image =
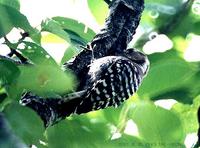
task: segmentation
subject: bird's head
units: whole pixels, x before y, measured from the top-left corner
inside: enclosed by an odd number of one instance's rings
[[[142,52],[136,49],[131,48],[126,50],[125,51],[125,57],[126,57],[135,63],[141,66],[142,72],[144,76],[146,75],[149,69],[150,63],[147,56]]]

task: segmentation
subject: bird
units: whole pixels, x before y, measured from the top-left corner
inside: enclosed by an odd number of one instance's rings
[[[146,55],[140,51],[132,48],[126,50],[122,53],[118,55],[114,56],[107,56],[94,60],[89,66],[89,70],[81,87],[81,91],[71,95],[72,99],[79,99],[78,104],[74,108],[73,113],[79,114],[106,108],[110,106],[117,107],[134,94],[138,89],[143,79],[146,75],[148,71],[149,67],[149,61]],[[70,100],[70,93],[64,100]],[[77,93],[77,98],[75,97]]]
[[[86,75],[82,79],[81,85],[77,91],[66,95],[61,98],[47,98],[45,99],[30,92],[27,93],[22,97],[21,102],[22,105],[28,106],[35,110],[41,117],[46,124],[55,123],[54,119],[55,120],[60,120],[60,119],[73,114],[81,114],[102,109],[109,107],[116,107],[120,106],[123,102],[136,93],[144,78],[148,72],[149,66],[149,61],[146,55],[142,52],[136,49],[130,48],[119,54],[114,56],[106,56],[101,58],[95,59],[87,66],[88,71]],[[43,113],[45,109],[46,114]],[[52,121],[51,123],[47,122]]]

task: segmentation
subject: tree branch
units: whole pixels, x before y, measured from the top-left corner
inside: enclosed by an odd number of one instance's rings
[[[79,85],[77,91],[82,91],[82,87],[85,82],[89,70],[89,66],[94,58],[96,59],[101,58],[107,56],[113,56],[123,52],[127,49],[127,45],[132,39],[133,34],[135,34],[135,31],[139,24],[140,19],[144,6],[144,0],[114,0],[110,6],[110,14],[106,21],[105,28],[102,29],[101,32],[96,35],[89,46],[91,47],[91,50],[85,49],[76,56],[74,61],[65,63],[64,68],[69,69],[74,73],[79,80]],[[41,97],[31,93],[27,93],[22,97],[21,102],[22,104],[31,108],[37,112],[43,120],[46,127],[52,125],[68,116],[74,112],[78,102],[80,101],[76,99],[68,101],[61,98],[49,98],[45,99]]]
[[[5,43],[10,49],[10,53],[6,56],[11,57],[14,55],[16,55],[17,59],[18,57],[20,61],[24,64],[28,64],[28,59],[22,56],[17,50],[12,47],[8,46],[12,44],[7,38],[5,35],[4,40],[5,38]],[[25,38],[29,36],[29,34],[25,32],[26,33],[21,33],[22,36],[23,37],[18,40],[18,44],[20,44]]]

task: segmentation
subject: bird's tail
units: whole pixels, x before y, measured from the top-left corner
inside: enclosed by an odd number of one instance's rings
[[[81,91],[77,92],[68,94],[63,97],[53,98],[43,98],[30,92],[25,93],[22,97],[20,101],[20,103],[21,105],[30,107],[32,109],[37,112],[37,113],[41,118],[44,122],[45,127],[47,127],[54,124],[63,119],[67,116],[70,116],[75,110],[77,106],[80,102],[82,97],[85,95],[86,91]]]

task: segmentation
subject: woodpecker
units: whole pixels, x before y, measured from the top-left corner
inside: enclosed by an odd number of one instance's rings
[[[79,80],[79,85],[76,91],[60,97],[61,98],[43,98],[30,92],[25,93],[20,101],[21,104],[30,107],[38,113],[44,122],[46,127],[59,121],[72,114],[80,114],[113,106],[117,107],[120,105],[137,91],[143,79],[147,74],[149,67],[149,62],[147,56],[143,53],[135,49],[127,49],[128,44],[131,40],[139,23],[142,12],[144,8],[144,0],[116,0],[111,3],[109,7],[110,11],[109,17],[106,20],[105,27],[94,38],[89,45],[91,48],[82,51],[70,62],[66,62],[63,67],[73,72]]]
[[[73,111],[73,113],[79,114],[84,113],[95,110],[103,109],[110,106],[118,107],[120,105],[137,91],[143,79],[146,75],[148,71],[149,67],[149,62],[147,56],[141,52],[135,49],[127,49],[122,53],[116,56],[108,56],[97,59],[92,62],[89,66],[89,70],[86,76],[80,92],[74,93],[65,97],[64,101],[77,99],[79,100]]]
[[[116,107],[120,105],[137,91],[143,79],[146,75],[148,71],[149,67],[149,62],[147,56],[140,51],[133,49],[127,49],[122,53],[116,56],[108,56],[97,59],[94,59],[92,63],[89,66],[88,64],[89,70],[87,74],[84,78],[82,84],[79,88],[80,91],[68,94],[62,98],[47,98],[45,99],[31,93],[27,93],[23,96],[21,100],[21,104],[28,106],[37,111],[45,123],[48,123],[49,121],[56,122],[53,120],[60,120],[60,118],[63,118],[72,114],[80,114],[88,112],[106,108],[111,106]],[[47,114],[43,114],[44,110]]]

